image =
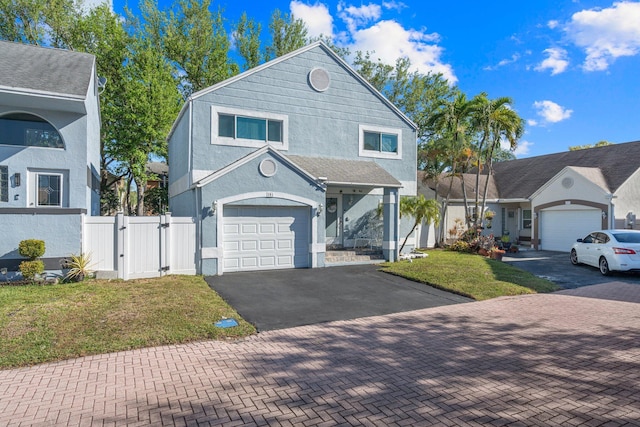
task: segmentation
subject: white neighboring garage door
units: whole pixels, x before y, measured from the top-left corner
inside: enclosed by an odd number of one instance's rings
[[[540,238],[540,248],[545,250],[569,252],[573,244],[579,238],[584,237],[591,232],[602,228],[602,218],[601,210],[597,209],[584,209],[582,210],[547,210],[541,212],[541,217],[539,234]]]
[[[230,206],[224,208],[224,261],[223,272],[296,268],[309,267],[309,215],[310,209],[306,207],[298,207]]]

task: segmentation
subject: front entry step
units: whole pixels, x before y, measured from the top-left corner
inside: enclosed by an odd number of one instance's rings
[[[377,263],[386,261],[381,251],[368,249],[356,249],[354,250],[328,250],[325,254],[325,265],[330,266],[361,263]]]

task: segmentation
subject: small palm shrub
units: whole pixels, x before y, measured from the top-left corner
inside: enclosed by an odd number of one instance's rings
[[[72,255],[67,259],[65,261],[63,267],[69,269],[65,276],[65,280],[78,282],[82,281],[87,277],[93,274],[93,270],[91,270],[91,255],[82,253],[79,255]]]

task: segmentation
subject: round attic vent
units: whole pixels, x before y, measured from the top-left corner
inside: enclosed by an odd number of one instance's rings
[[[312,88],[317,91],[320,92],[326,91],[329,88],[331,80],[328,71],[323,68],[313,68],[309,73],[309,82]]]
[[[259,170],[262,175],[266,177],[271,177],[275,175],[277,170],[277,166],[275,162],[271,159],[264,159],[259,165]]]
[[[561,183],[564,188],[570,188],[573,186],[574,182],[573,178],[569,177],[565,177],[562,181]]]

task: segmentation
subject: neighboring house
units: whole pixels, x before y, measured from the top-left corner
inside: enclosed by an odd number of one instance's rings
[[[201,274],[219,274],[232,271],[324,266],[326,247],[349,247],[362,244],[380,245],[386,260],[398,259],[398,240],[403,234],[398,221],[399,195],[416,195],[416,126],[393,105],[323,43],[317,42],[264,64],[192,95],[182,109],[169,135],[169,156],[171,163],[169,178],[170,210],[174,216],[195,216],[198,224],[198,248],[196,259]],[[411,227],[408,220],[402,229]]]
[[[47,269],[59,270],[61,258],[81,251],[82,215],[99,215],[100,157],[100,119],[94,55],[0,41],[0,222],[4,231],[0,244],[0,267],[15,271],[21,260],[17,250],[20,241],[26,239],[40,239],[45,241],[46,249],[44,260]]]
[[[167,163],[161,162],[148,162],[146,165],[146,171],[149,176],[152,176],[147,181],[146,189],[159,188],[164,188],[168,187],[168,180],[169,168]]]
[[[509,234],[511,241],[543,250],[569,251],[572,243],[596,229],[626,228],[639,228],[635,218],[640,210],[640,142],[625,143],[502,162],[494,164],[495,174],[490,178],[487,200],[487,208],[497,213],[491,222],[491,228],[485,228],[484,233],[498,236]],[[452,189],[450,206],[446,214],[445,234],[451,228],[456,218],[464,221],[465,215],[460,177],[455,177]],[[467,195],[471,209],[467,214],[474,215],[475,174],[464,174]],[[438,186],[439,200],[445,199],[450,179],[443,176]],[[484,191],[485,174],[481,179],[480,192]],[[421,185],[435,188],[433,181]],[[485,227],[489,224],[485,219]]]

